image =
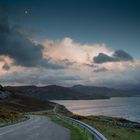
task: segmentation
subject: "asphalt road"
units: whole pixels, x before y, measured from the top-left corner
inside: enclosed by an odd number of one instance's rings
[[[32,117],[28,120],[27,121],[12,125],[0,128],[0,140],[70,140],[70,130],[68,130],[68,129],[56,124],[53,122],[48,118],[44,116],[30,116]]]

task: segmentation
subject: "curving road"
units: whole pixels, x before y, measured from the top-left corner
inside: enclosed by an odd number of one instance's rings
[[[48,118],[44,116],[30,116],[32,117],[28,120],[27,121],[12,125],[0,128],[0,140],[70,140],[70,130],[61,126],[56,124],[53,122]]]

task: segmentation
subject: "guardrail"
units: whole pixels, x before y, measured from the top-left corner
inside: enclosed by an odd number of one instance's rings
[[[63,116],[57,113],[56,114],[56,110],[55,112],[56,108],[55,106],[54,113],[55,115],[61,119],[65,120],[66,121],[74,123],[74,124],[82,126],[84,128],[92,134],[92,140],[109,140],[106,138],[99,132],[94,128],[91,126],[83,122],[69,117]]]

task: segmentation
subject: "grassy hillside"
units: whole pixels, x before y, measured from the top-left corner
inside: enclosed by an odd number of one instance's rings
[[[85,122],[93,126],[94,127],[104,135],[110,140],[140,140],[140,130],[135,130],[121,127],[117,126],[112,126],[105,124],[101,122],[97,122],[86,120],[84,120]]]
[[[14,111],[6,109],[4,109],[0,108],[0,127],[3,126],[10,124],[16,123],[17,122],[22,121],[26,119],[28,118],[26,117],[21,113]]]
[[[110,125],[111,124],[102,120],[108,120],[116,122],[127,123],[125,122],[129,123],[133,123],[135,122],[131,122],[131,121],[120,118],[116,118],[103,116],[96,116],[85,117],[77,115],[74,115],[73,118],[75,118],[85,122],[86,123],[94,127],[95,128],[100,132],[106,137],[110,140],[140,140],[140,130],[127,128],[122,127],[118,126]],[[96,119],[98,119],[98,121],[93,120],[93,117]]]
[[[27,112],[34,111],[45,110],[52,109],[53,108],[55,104],[51,102],[47,101],[42,101],[33,97],[30,96],[17,93],[14,93],[14,95],[13,93],[9,99],[0,100],[0,104],[1,108],[8,109],[21,112]]]
[[[12,92],[6,91],[6,90],[2,88],[2,86],[1,85],[0,92],[0,122],[0,126],[3,126],[14,123],[27,119],[27,117],[23,115],[25,114],[23,113],[35,111],[48,110],[53,109],[55,105],[56,104],[48,101],[44,101],[40,100],[28,95],[24,95],[16,92]]]

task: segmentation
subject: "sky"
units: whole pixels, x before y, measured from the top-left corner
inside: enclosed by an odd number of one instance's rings
[[[45,85],[56,84],[66,86],[70,86],[78,84],[114,87],[119,88],[135,87],[139,86],[140,80],[139,72],[140,70],[140,38],[139,40],[140,32],[140,2],[137,0],[64,0],[47,0],[43,1],[37,0],[26,0],[22,1],[16,0],[1,0],[0,3],[0,78],[1,84],[8,85]]]

